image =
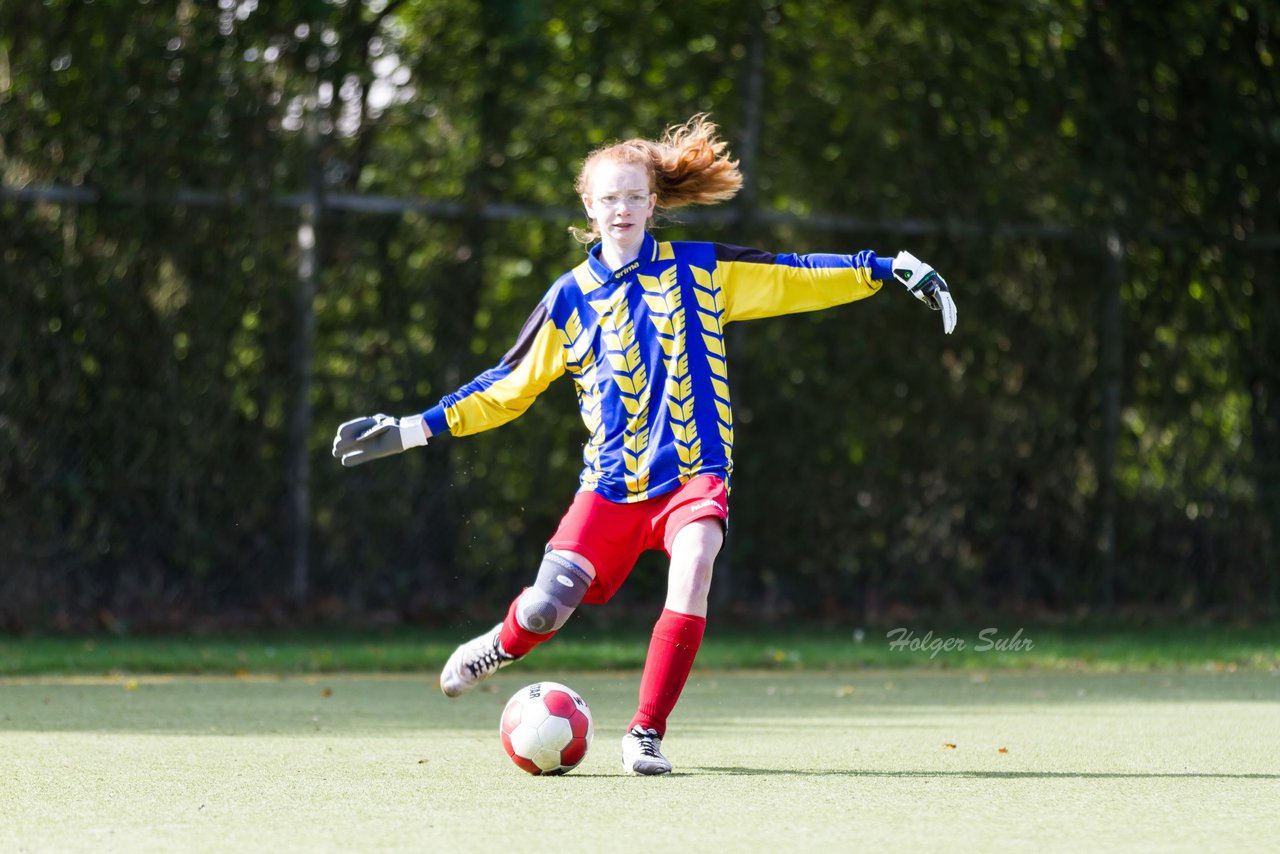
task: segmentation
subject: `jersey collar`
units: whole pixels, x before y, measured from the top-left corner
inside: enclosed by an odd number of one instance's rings
[[[604,284],[614,280],[622,279],[634,272],[641,266],[658,260],[658,243],[646,229],[643,241],[636,260],[615,271],[610,269],[600,259],[602,244],[598,243],[591,247],[588,252],[587,263],[588,272],[597,283]]]

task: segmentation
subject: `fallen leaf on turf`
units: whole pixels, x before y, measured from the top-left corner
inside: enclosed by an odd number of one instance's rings
[[[943,747],[945,748],[943,749],[956,749],[956,744],[952,743],[944,743]]]
[[[1009,752],[1007,747],[998,747],[998,752],[1002,754],[1006,754]]]
[[[837,690],[836,695],[837,697],[842,698],[852,696],[855,692],[854,686],[842,686]]]
[[[131,679],[124,683],[125,691],[132,691],[137,690],[139,686],[139,682],[135,679]]]
[[[333,694],[333,690],[329,687],[325,687],[321,692],[321,696],[324,698],[330,698]]]

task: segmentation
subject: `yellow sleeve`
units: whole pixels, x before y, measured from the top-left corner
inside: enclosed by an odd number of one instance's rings
[[[866,298],[878,292],[884,280],[873,277],[876,259],[873,253],[863,252],[856,255],[775,255],[761,251],[716,244],[717,275],[725,298],[724,322],[755,319],[818,310]]]
[[[428,424],[435,433],[434,419],[447,423],[448,431],[455,436],[465,436],[498,427],[519,417],[549,385],[566,370],[564,348],[545,304],[541,304],[525,324],[516,343],[499,364],[454,393],[445,397],[436,408],[426,414]]]

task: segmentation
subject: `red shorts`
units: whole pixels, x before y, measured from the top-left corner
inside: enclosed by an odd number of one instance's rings
[[[686,524],[701,518],[727,519],[727,492],[723,479],[714,475],[698,475],[673,492],[631,504],[611,502],[591,490],[578,493],[547,547],[548,551],[555,549],[577,552],[589,560],[597,575],[582,601],[596,604],[608,601],[624,582],[643,551],[660,549],[668,555],[675,536]]]

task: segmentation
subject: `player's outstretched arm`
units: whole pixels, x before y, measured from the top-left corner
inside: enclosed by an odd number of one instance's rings
[[[395,418],[382,414],[352,419],[340,425],[334,439],[332,453],[346,467],[356,466],[369,461],[400,453],[412,447],[425,446],[430,433],[422,413],[402,418]]]
[[[957,310],[946,282],[931,266],[921,261],[909,252],[902,251],[895,258],[892,265],[894,276],[907,287],[912,294],[925,303],[932,309],[941,311],[945,334],[951,334],[956,326]]]

